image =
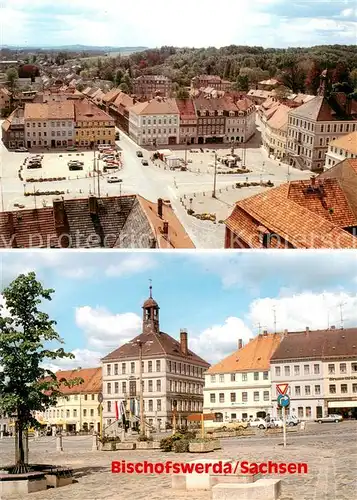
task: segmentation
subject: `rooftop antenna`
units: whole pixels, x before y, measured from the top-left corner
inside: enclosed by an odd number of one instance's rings
[[[346,304],[347,303],[341,303],[339,304],[340,312],[340,317],[341,324],[340,326],[342,330],[344,327],[344,323],[343,308]]]
[[[150,284],[149,286],[150,298],[152,298],[152,279],[149,279],[149,284]]]
[[[276,313],[276,309],[274,306],[273,310],[274,318],[274,333],[277,333],[277,328]]]

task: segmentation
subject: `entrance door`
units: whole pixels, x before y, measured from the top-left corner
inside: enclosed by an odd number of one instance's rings
[[[323,410],[322,406],[317,406],[316,409],[316,416],[317,420],[318,418],[322,418],[323,416]]]

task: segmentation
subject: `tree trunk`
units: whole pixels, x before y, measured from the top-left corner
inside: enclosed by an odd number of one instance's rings
[[[29,471],[29,469],[25,462],[24,437],[24,425],[20,417],[15,424],[15,466],[10,472],[14,474],[20,474],[25,473]]]

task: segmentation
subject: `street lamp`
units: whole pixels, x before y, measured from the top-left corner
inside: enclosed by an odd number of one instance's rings
[[[216,198],[216,189],[217,171],[217,153],[215,153],[214,170],[214,180],[212,196],[214,198]]]

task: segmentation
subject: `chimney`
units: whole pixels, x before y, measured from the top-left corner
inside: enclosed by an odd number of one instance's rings
[[[166,237],[168,237],[169,223],[165,221],[163,224],[163,235]]]
[[[310,178],[311,182],[311,185],[314,186],[315,186],[315,176],[311,176]]]
[[[149,244],[149,248],[151,248],[152,249],[157,247],[157,245],[156,238],[152,237],[153,238],[150,238]]]
[[[336,329],[335,325],[333,325],[329,328],[332,330],[335,330]]]
[[[91,195],[88,200],[89,204],[89,211],[91,215],[97,215],[98,213],[98,201],[96,196]]]
[[[266,330],[263,331],[263,336],[267,336],[268,335],[268,331]]]
[[[66,221],[65,211],[64,200],[61,198],[57,198],[53,200],[53,207],[54,221],[56,230],[60,230],[64,229]]]
[[[160,198],[158,200],[158,215],[161,219],[163,216],[163,200],[164,199]]]
[[[180,332],[180,344],[182,353],[186,356],[188,353],[188,335],[186,330],[185,329],[181,329]]]
[[[238,349],[242,349],[243,345],[243,341],[244,340],[240,339],[238,341]]]

